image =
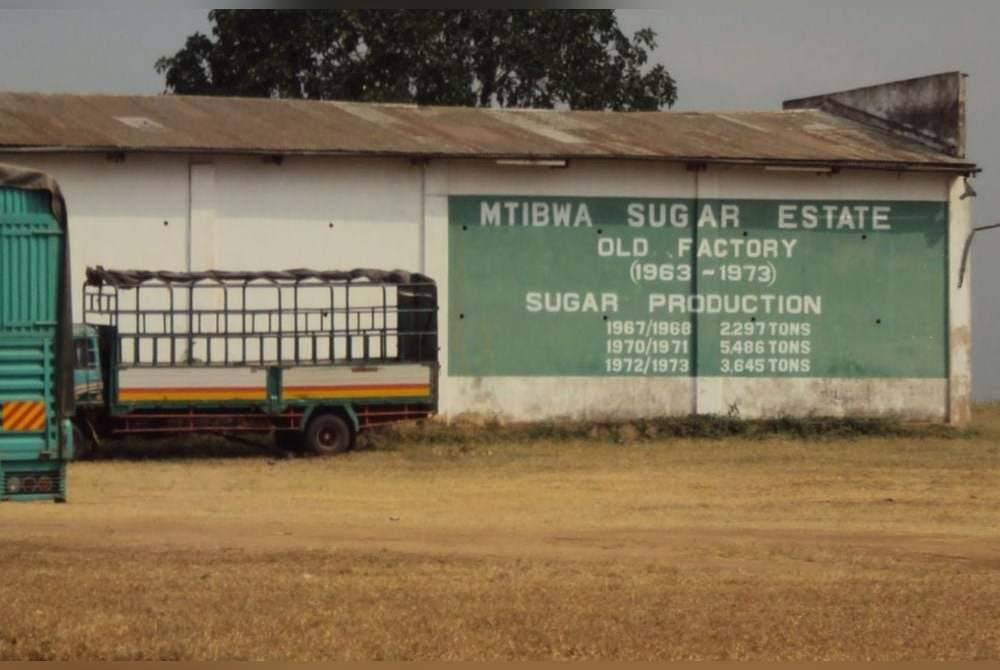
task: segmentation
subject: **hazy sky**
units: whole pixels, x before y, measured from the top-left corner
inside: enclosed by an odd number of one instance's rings
[[[972,183],[980,195],[973,204],[976,226],[1000,221],[1000,134],[990,131],[1000,117],[1000,53],[997,49],[1000,3],[994,0],[947,2],[924,0],[843,2],[834,8],[829,1],[757,0],[750,2],[695,0],[683,3],[665,3],[661,10],[620,10],[620,22],[629,32],[649,25],[657,32],[659,45],[653,60],[664,63],[680,85],[677,110],[777,110],[784,99],[952,70],[968,72],[969,153],[985,172]],[[104,8],[85,10],[0,9],[0,90],[68,92],[160,93],[164,85],[152,67],[157,57],[176,51],[192,31],[208,32],[207,10],[152,8],[121,9]],[[1000,279],[1000,230],[977,235],[972,255],[974,395],[978,399],[1000,399],[1000,308],[994,295]]]

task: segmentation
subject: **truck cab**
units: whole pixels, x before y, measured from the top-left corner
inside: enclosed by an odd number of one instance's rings
[[[97,328],[84,324],[75,324],[73,330],[74,372],[73,376],[74,392],[77,406],[98,406],[104,404],[104,376],[102,372],[100,351]]]

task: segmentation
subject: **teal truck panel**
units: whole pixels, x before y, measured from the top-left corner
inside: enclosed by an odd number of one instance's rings
[[[61,497],[65,495],[65,482],[62,476],[57,391],[57,340],[63,232],[51,212],[48,193],[0,187],[0,497],[22,499]]]
[[[942,378],[947,376],[947,203],[931,201],[657,199],[490,196],[453,196],[449,200],[449,372],[452,376],[701,376],[871,378]]]

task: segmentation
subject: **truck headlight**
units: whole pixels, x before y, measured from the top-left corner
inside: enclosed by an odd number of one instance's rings
[[[10,495],[25,494],[52,493],[56,491],[58,479],[47,473],[26,473],[18,475],[12,475],[7,478],[5,486],[6,493]]]

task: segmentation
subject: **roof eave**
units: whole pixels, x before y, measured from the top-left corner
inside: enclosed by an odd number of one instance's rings
[[[107,154],[111,153],[215,155],[271,157],[276,156],[379,158],[392,158],[416,160],[519,160],[530,161],[553,160],[630,160],[673,163],[797,167],[805,169],[812,167],[826,169],[830,168],[887,171],[911,171],[974,174],[982,170],[974,163],[951,160],[935,161],[883,161],[836,159],[799,159],[764,157],[682,156],[643,154],[534,153],[527,154],[501,153],[416,152],[284,149],[242,149],[202,147],[44,146],[0,146],[0,153],[32,153],[49,154],[66,153]]]

